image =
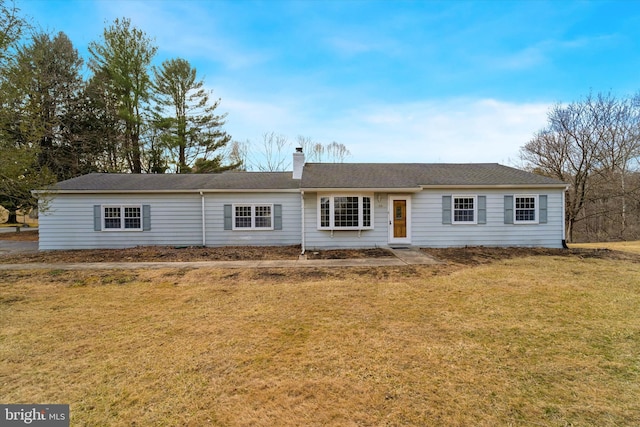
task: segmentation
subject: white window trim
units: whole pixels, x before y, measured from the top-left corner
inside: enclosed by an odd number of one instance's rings
[[[352,230],[367,230],[374,229],[374,197],[373,193],[326,193],[317,195],[317,230],[326,230],[339,231],[343,230],[347,231]],[[335,205],[334,201],[336,197],[358,197],[358,226],[352,227],[336,227],[334,223],[335,221]],[[321,198],[329,198],[329,226],[321,226]],[[364,209],[363,198],[366,197],[370,199],[370,226],[363,226],[364,218]]]
[[[478,223],[478,195],[461,195],[451,195],[451,225],[474,225]],[[458,198],[472,198],[474,201],[474,221],[455,221],[455,200]]]
[[[142,205],[128,204],[124,205],[110,204],[101,205],[101,221],[102,231],[112,232],[110,231],[119,232],[143,231],[143,220],[144,222],[143,213],[143,209]],[[140,218],[140,228],[125,228],[125,215],[124,217],[125,208],[138,208],[140,213],[139,220]],[[105,208],[120,208],[120,228],[107,228],[105,221]]]
[[[259,230],[274,230],[274,204],[268,203],[239,203],[235,204],[232,204],[232,230],[242,231]],[[236,207],[251,207],[251,227],[236,227]],[[271,223],[270,227],[256,227],[256,207],[262,207],[267,205],[270,209],[270,213]]]
[[[539,194],[514,194],[513,199],[513,224],[539,224]],[[531,221],[527,220],[526,221],[522,220],[517,220],[516,203],[517,198],[534,198],[535,208],[535,220]]]

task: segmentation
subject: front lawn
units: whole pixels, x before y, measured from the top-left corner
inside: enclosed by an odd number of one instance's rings
[[[575,426],[640,425],[640,263],[628,260],[541,255],[495,261],[473,267],[462,266],[320,269],[219,270],[215,269],[175,269],[89,272],[85,271],[0,271],[0,393],[3,403],[69,403],[73,426],[223,425],[227,426],[376,425],[496,426],[500,425]]]

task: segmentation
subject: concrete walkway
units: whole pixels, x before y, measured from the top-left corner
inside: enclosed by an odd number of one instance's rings
[[[431,265],[442,264],[438,261],[417,249],[412,248],[399,250],[393,249],[395,257],[375,258],[309,260],[303,255],[297,260],[232,261],[167,262],[109,262],[87,263],[42,263],[0,264],[0,270],[22,270],[29,269],[50,270],[54,269],[65,270],[98,270],[121,269],[146,269],[169,268],[219,268],[236,269],[259,268],[304,268],[353,267],[372,267],[418,265]]]

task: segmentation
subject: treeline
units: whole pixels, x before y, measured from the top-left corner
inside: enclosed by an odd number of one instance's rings
[[[83,79],[85,62],[64,32],[56,34],[34,33],[18,46],[5,48],[5,60],[2,65],[0,127],[3,147],[37,151],[37,167],[46,169],[60,180],[95,171],[140,173],[189,172],[214,172],[237,167],[237,164],[225,164],[221,151],[232,139],[223,129],[226,114],[216,114],[220,99],[212,99],[212,93],[204,89],[204,82],[198,78],[196,69],[186,60],[181,58],[166,60],[159,67],[151,66],[157,49],[150,37],[132,25],[128,19],[117,19],[105,29],[102,38],[89,44],[88,77]]]
[[[54,35],[33,31],[21,16],[15,4],[0,0],[0,204],[15,215],[15,210],[32,208],[36,202],[29,191],[54,182],[93,172],[144,173],[215,173],[233,169],[280,170],[290,163],[291,151],[289,144],[285,154],[281,136],[267,133],[256,151],[250,142],[238,143],[224,130],[226,113],[218,113],[221,101],[213,96],[188,60],[181,58],[167,60],[158,66],[153,66],[157,48],[153,39],[125,18],[117,19],[105,28],[100,38],[89,44],[89,58],[83,59],[65,34],[61,32]],[[325,152],[324,144],[307,145],[317,154]],[[349,152],[342,144],[331,143],[342,149],[342,154]]]
[[[566,210],[567,240],[575,241],[635,240],[640,238],[640,95],[628,98],[620,98],[610,94],[600,93],[566,105],[557,104],[548,112],[548,125],[537,133],[521,150],[521,157],[532,171],[565,181],[570,185],[566,195]]]
[[[165,60],[159,67],[151,65],[157,50],[152,38],[136,27],[127,19],[117,19],[105,28],[101,37],[89,44],[89,59],[85,62],[66,35],[61,32],[54,35],[32,31],[21,17],[15,4],[0,0],[0,203],[12,212],[33,203],[29,191],[53,182],[92,172],[166,173],[218,172],[242,166],[226,160],[222,149],[232,140],[224,128],[226,114],[217,114],[220,101],[207,91],[195,68],[185,58]]]

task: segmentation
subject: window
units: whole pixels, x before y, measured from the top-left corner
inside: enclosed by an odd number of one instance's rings
[[[355,227],[357,228],[359,224],[359,198],[356,196],[351,196],[347,197],[334,197],[334,227],[339,228]]]
[[[320,197],[320,228],[330,228],[330,197]]]
[[[233,205],[233,230],[248,229],[260,229],[269,230],[273,229],[272,212],[272,205],[255,205]]]
[[[272,228],[271,221],[271,206],[255,206],[255,228]]]
[[[324,195],[319,197],[318,210],[318,228],[332,230],[336,229],[349,230],[369,229],[373,228],[372,221],[372,205],[371,196],[353,195]]]
[[[142,230],[141,206],[103,206],[103,229],[116,231],[121,230]]]
[[[514,197],[514,211],[515,215],[514,222],[517,223],[537,223],[537,196],[533,195],[524,195],[518,196],[518,195]]]
[[[371,198],[369,197],[363,197],[363,227],[371,227]]]
[[[476,223],[476,196],[453,196],[453,223],[461,223],[472,224]]]

